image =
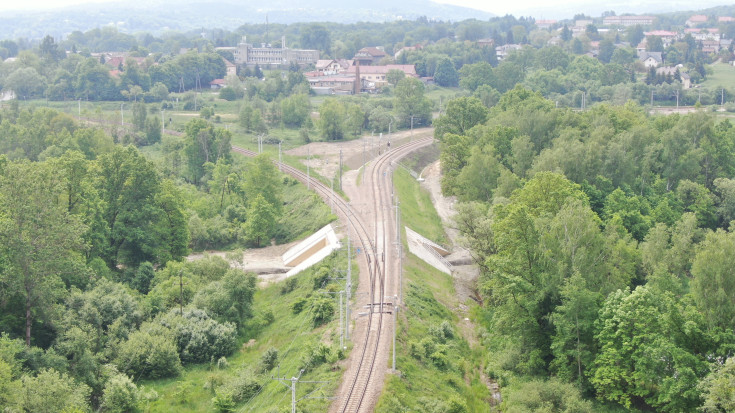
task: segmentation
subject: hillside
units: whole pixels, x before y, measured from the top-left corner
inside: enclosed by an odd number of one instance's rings
[[[90,4],[38,12],[5,12],[0,18],[0,38],[41,38],[47,34],[60,38],[76,30],[85,31],[102,26],[115,25],[121,32],[133,33],[142,31],[160,33],[170,30],[187,31],[202,28],[215,28],[234,29],[245,23],[264,23],[267,17],[271,23],[284,23],[326,21],[349,23],[360,21],[379,22],[406,19],[410,21],[425,15],[428,19],[436,19],[456,21],[470,18],[489,19],[493,14],[467,8],[440,4],[425,0],[410,0],[399,2],[380,0],[369,3],[355,1],[333,2],[322,0],[309,0],[296,3],[284,0],[276,0],[266,4],[250,0],[239,2],[228,0],[184,0],[173,6],[168,2],[159,0],[139,3],[117,2],[102,4]]]

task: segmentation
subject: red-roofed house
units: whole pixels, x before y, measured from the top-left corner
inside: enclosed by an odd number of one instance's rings
[[[685,23],[687,27],[693,27],[699,24],[701,24],[706,23],[708,19],[707,16],[703,15],[692,15]]]
[[[361,49],[355,54],[354,59],[355,63],[359,62],[360,66],[378,65],[381,60],[387,56],[386,52],[376,47],[366,47]]]
[[[225,87],[226,85],[226,83],[224,79],[215,79],[210,82],[210,88],[213,89],[220,89]]]
[[[720,16],[722,17],[718,17],[718,23],[730,23],[735,22],[735,18],[728,16]]]

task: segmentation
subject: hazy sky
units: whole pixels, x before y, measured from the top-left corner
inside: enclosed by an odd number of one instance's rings
[[[432,0],[436,2],[458,5],[486,11],[499,15],[512,14],[516,16],[532,16],[536,18],[571,18],[573,14],[580,12],[599,16],[602,10],[614,10],[619,13],[630,12],[636,13],[661,12],[705,8],[717,5],[734,4],[735,0],[699,0],[695,2],[688,0],[609,0],[602,2],[591,0],[525,0],[503,1],[475,0]],[[105,3],[113,0],[24,0],[20,1],[0,0],[0,11],[7,10],[38,10],[90,3]],[[140,0],[127,0],[134,3]],[[298,0],[293,1],[298,4]],[[562,16],[557,16],[562,12]]]

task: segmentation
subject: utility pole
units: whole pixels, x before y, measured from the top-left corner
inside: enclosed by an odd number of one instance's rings
[[[298,382],[305,383],[317,383],[326,384],[330,382],[326,381],[306,381],[300,380],[304,370],[302,369],[297,377],[291,377],[290,379],[283,377],[272,377],[273,380],[277,380],[291,391],[291,413],[296,413],[296,405],[297,401],[302,399],[309,398],[330,398],[328,397],[309,397],[309,395],[305,396],[300,399],[296,400],[296,386]],[[319,390],[322,386],[313,391]],[[285,383],[289,382],[290,385]]]
[[[363,160],[363,167],[365,166],[366,162],[366,153],[365,155],[366,149],[366,140],[363,140],[363,150],[362,154]]]
[[[282,169],[282,156],[281,147],[282,141],[279,141],[278,145],[278,149],[279,169],[280,172]]]
[[[334,199],[334,178],[330,179],[330,213],[333,213]]]
[[[339,190],[342,190],[342,173],[343,161],[342,154],[342,150],[340,147],[339,156],[339,171],[338,169],[339,175]]]
[[[164,116],[165,110],[162,110],[161,112],[162,126],[162,130],[161,132],[162,138],[165,132],[165,123]]]
[[[651,108],[653,108],[654,95],[654,91],[652,89],[651,91]]]
[[[124,103],[121,103],[121,107],[120,111],[121,115],[121,126],[124,126],[124,118],[123,109]]]
[[[412,114],[411,119],[411,129],[410,140],[412,140],[413,134],[413,123],[414,117]]]
[[[725,105],[724,104],[724,88],[722,88],[721,91],[721,106]]]
[[[183,318],[183,270],[180,270],[179,272],[180,286],[180,313]]]
[[[350,304],[352,283],[351,266],[351,252],[350,237],[349,226],[347,229],[347,255],[346,296],[346,316],[345,337],[349,340],[350,314]],[[348,215],[349,213],[349,205],[348,207]]]
[[[393,320],[393,335],[392,339],[393,339],[392,345],[393,345],[392,365],[392,369],[395,373],[396,369],[396,342],[397,320],[397,313],[399,308],[397,304],[398,303],[394,303]],[[395,296],[396,300],[397,302],[397,296]]]
[[[307,145],[307,189],[310,189],[310,149]]]
[[[676,107],[678,111],[679,108],[679,92],[677,89],[676,94]]]

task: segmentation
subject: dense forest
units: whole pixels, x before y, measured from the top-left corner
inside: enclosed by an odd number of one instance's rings
[[[503,95],[496,106],[489,110],[476,98],[462,98],[449,102],[446,113],[435,122],[436,136],[442,144],[443,192],[461,199],[455,221],[481,270],[482,323],[486,331],[482,337],[489,349],[486,368],[488,375],[511,387],[508,403],[521,411],[531,411],[534,402],[543,403],[545,392],[566,394],[570,399],[557,401],[570,409],[580,395],[614,403],[627,408],[661,411],[731,411],[735,336],[733,332],[735,288],[732,275],[735,238],[731,224],[735,216],[735,181],[733,177],[735,130],[731,122],[701,111],[691,115],[649,116],[635,102],[620,106],[598,105],[582,113],[556,108],[553,102],[519,86]],[[553,377],[555,382],[538,382],[539,377]],[[538,396],[522,395],[532,389]]]

